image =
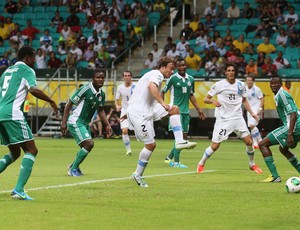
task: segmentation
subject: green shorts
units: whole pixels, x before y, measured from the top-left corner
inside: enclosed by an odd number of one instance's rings
[[[26,120],[25,119],[23,120],[18,120],[0,121],[0,144],[5,146],[9,146],[9,145],[21,143],[29,141],[34,139],[33,136],[32,132]]]
[[[88,139],[92,139],[91,135],[91,131],[90,130],[89,125],[88,125],[81,123],[77,122],[76,124],[69,124],[68,122],[68,129],[72,135],[75,140],[78,146],[81,142],[82,142]]]
[[[272,145],[279,144],[280,144],[281,147],[287,147],[286,140],[287,140],[288,132],[289,128],[285,125],[282,126],[274,130],[267,135],[268,139],[269,138]],[[298,142],[300,139],[300,134],[298,133],[297,133],[293,135],[294,141],[294,145],[291,147],[289,148],[294,148],[296,147]]]
[[[189,114],[180,114],[180,118],[182,127],[183,133],[188,133],[189,130],[190,116]],[[172,131],[172,128],[169,122],[169,131]]]

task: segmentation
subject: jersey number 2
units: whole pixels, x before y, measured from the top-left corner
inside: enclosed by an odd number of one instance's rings
[[[2,93],[2,97],[4,97],[7,91],[10,81],[10,80],[12,76],[10,75],[6,75],[4,78],[4,80],[2,88],[2,92],[0,93]]]

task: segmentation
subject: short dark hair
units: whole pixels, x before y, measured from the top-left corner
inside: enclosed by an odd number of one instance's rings
[[[18,60],[22,60],[27,56],[33,56],[35,52],[35,50],[31,47],[28,46],[24,46],[20,48],[18,52]]]
[[[125,70],[123,73],[123,77],[125,73],[130,73],[131,77],[132,76],[132,72],[129,70]]]
[[[270,81],[272,78],[278,78],[280,83],[282,84],[282,80],[280,76],[278,74],[274,74],[270,77]]]

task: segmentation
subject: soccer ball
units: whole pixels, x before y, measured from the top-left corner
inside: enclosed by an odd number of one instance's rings
[[[300,193],[300,178],[298,177],[293,177],[289,178],[286,182],[286,188],[287,192],[292,193]]]

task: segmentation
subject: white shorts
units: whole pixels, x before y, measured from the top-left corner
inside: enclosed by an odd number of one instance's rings
[[[154,125],[154,121],[157,121],[168,115],[168,112],[161,106],[162,105],[158,103],[154,106],[153,110],[153,114],[148,114],[144,116],[139,114],[129,113],[127,115],[129,123],[129,126],[132,126],[134,130],[136,138],[141,141],[145,144],[150,144],[155,142],[154,136],[155,137]]]
[[[225,140],[227,140],[230,134],[234,132],[239,136],[237,137],[243,138],[249,135],[251,135],[250,134],[245,121],[242,117],[241,119],[237,120],[234,120],[224,121],[221,119],[216,119],[216,121],[214,127],[212,141],[216,143],[220,143]]]
[[[257,126],[259,122],[260,121],[256,121],[250,114],[250,113],[247,112],[247,119],[248,127],[253,126]]]

